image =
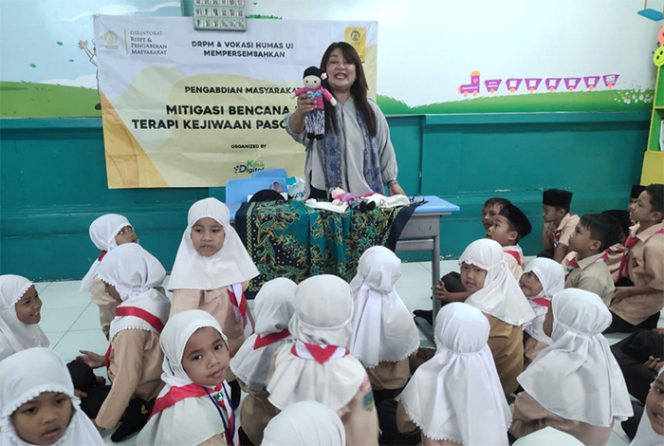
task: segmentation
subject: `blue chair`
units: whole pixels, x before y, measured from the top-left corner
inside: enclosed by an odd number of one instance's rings
[[[285,192],[287,190],[285,177],[282,178],[274,176],[269,177],[256,177],[237,179],[232,179],[227,182],[225,188],[225,200],[226,204],[235,203],[243,203],[248,201],[247,197],[254,194],[256,192],[265,189],[273,189]]]
[[[287,174],[286,169],[282,168],[272,168],[270,169],[266,169],[257,171],[252,174],[252,178],[261,177],[275,177],[287,179]]]

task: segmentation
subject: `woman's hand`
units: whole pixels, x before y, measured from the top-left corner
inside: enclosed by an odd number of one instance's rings
[[[392,182],[389,186],[389,192],[391,196],[400,194],[405,196],[405,192],[398,182],[394,181],[396,182]]]
[[[315,104],[313,100],[305,93],[301,93],[297,98],[297,107],[295,113],[299,114],[303,117],[310,113],[315,108]]]

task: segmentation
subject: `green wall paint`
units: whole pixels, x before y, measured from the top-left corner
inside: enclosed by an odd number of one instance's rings
[[[399,179],[407,192],[439,195],[462,207],[459,213],[443,219],[441,245],[443,256],[457,256],[469,242],[483,235],[479,217],[483,200],[494,195],[505,196],[524,208],[533,222],[534,232],[522,242],[526,254],[538,251],[541,190],[548,187],[567,188],[574,191],[573,211],[583,213],[625,206],[631,184],[638,181],[649,119],[646,112],[611,113],[466,114],[462,115],[390,116],[388,120],[399,163]],[[123,213],[135,226],[143,245],[160,259],[167,269],[171,268],[186,222],[187,211],[192,202],[209,195],[207,188],[107,190],[101,123],[99,118],[75,119],[0,119],[0,274],[15,273],[37,280],[80,279],[98,253],[88,238],[88,225],[95,217],[108,212]],[[413,257],[409,259],[426,259],[425,255]]]

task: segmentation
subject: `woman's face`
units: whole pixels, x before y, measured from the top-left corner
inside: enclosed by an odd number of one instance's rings
[[[326,65],[325,70],[328,77],[327,81],[333,93],[348,92],[356,79],[356,68],[352,61],[348,60],[344,57],[341,48],[336,48],[331,52]]]

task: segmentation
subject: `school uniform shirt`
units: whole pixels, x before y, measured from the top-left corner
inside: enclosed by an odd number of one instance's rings
[[[614,283],[620,279],[620,270],[621,262],[625,249],[624,245],[620,243],[616,243],[605,250],[603,256],[606,264],[611,274]]]
[[[198,329],[205,327],[212,327],[226,340],[219,324],[211,315],[202,310],[189,310],[177,314],[170,318],[163,330],[160,341],[164,355],[162,379],[165,385],[156,400],[148,422],[140,432],[137,441],[139,445],[158,445],[173,446],[196,445],[239,445],[235,415],[231,404],[230,389],[224,381],[215,386],[204,386],[192,381],[182,366],[182,360],[187,342]]]
[[[553,245],[554,249],[560,244],[567,246],[569,246],[569,241],[574,232],[576,226],[580,220],[579,216],[568,212],[561,220],[558,226],[554,228],[553,223],[547,223],[547,234]]]
[[[267,399],[269,394],[265,388],[268,371],[275,353],[282,345],[293,342],[287,327],[294,312],[293,300],[297,286],[292,280],[285,278],[276,278],[265,283],[259,291],[255,299],[254,311],[256,319],[255,324],[255,333],[247,338],[230,362],[230,368],[243,389],[247,394],[242,402],[240,412],[241,426],[253,444],[261,444],[263,437],[263,432],[269,421],[279,412]]]
[[[600,253],[580,260],[577,258],[570,260],[569,264],[572,268],[566,279],[565,284],[565,288],[577,288],[592,292],[600,296],[608,308],[615,292],[615,287],[613,279],[609,270],[604,260],[604,253]]]
[[[639,225],[635,225],[632,237],[636,237],[636,244],[629,249],[627,268],[628,275],[635,286],[648,286],[657,290],[656,293],[631,296],[610,307],[611,311],[629,323],[637,325],[664,308],[664,221],[638,233]]]
[[[102,331],[107,339],[108,337],[110,324],[115,315],[115,311],[120,302],[110,296],[106,290],[106,287],[103,281],[96,276],[91,282],[89,289],[91,301],[99,307],[99,318]]]
[[[33,284],[27,279],[22,276],[7,274],[5,275],[0,275],[0,360],[22,350],[33,347],[48,347],[50,343],[48,339],[38,324],[25,324],[18,319],[15,308],[16,304]]]
[[[237,351],[245,337],[253,333],[253,324],[244,293],[248,281],[259,274],[257,269],[234,228],[230,224],[230,214],[227,205],[214,198],[205,198],[193,204],[188,213],[188,224],[183,234],[169,281],[169,289],[173,290],[172,314],[191,309],[199,308],[211,313],[222,327],[229,340],[232,355]],[[222,248],[211,256],[207,257],[199,255],[194,247],[191,237],[192,228],[198,220],[206,217],[214,219],[224,228],[225,236]],[[243,335],[235,335],[236,327],[242,325]]]
[[[295,312],[289,324],[290,331],[296,342],[290,345],[283,345],[275,355],[273,372],[268,379],[267,389],[270,394],[269,401],[281,411],[297,401],[314,400],[326,405],[340,416],[346,431],[347,445],[378,445],[378,422],[369,380],[361,362],[349,354],[347,347],[352,331],[353,304],[350,286],[340,278],[332,275],[319,275],[308,278],[298,285],[294,300]]]
[[[407,434],[422,430],[422,444],[445,444],[449,442],[456,444],[471,445],[477,444],[508,445],[507,431],[511,421],[510,413],[488,345],[490,328],[484,315],[478,310],[464,303],[457,302],[443,306],[436,319],[435,338],[437,348],[435,356],[419,367],[402,393],[397,414],[397,429]]]
[[[549,426],[570,434],[586,444],[606,444],[615,421],[622,421],[633,415],[630,399],[621,371],[602,332],[611,324],[612,316],[597,294],[583,290],[570,288],[557,293],[552,300],[553,321],[552,344],[538,356],[535,361],[517,378],[525,392],[518,395],[514,403],[513,422],[510,432],[518,438],[534,431]]]
[[[326,406],[315,401],[302,401],[289,406],[270,422],[265,431],[265,435],[261,446],[307,446],[311,445],[324,446],[337,446],[346,444],[344,427],[338,415]]]
[[[409,376],[408,365],[408,357],[418,349],[420,342],[418,330],[411,315],[395,289],[395,285],[401,274],[401,261],[390,249],[380,246],[375,246],[366,250],[359,259],[357,273],[350,283],[354,301],[353,326],[349,352],[356,358],[370,371],[368,376],[376,378],[371,381],[374,389],[399,389],[405,385]]]
[[[58,354],[47,348],[39,347],[34,347],[15,353],[0,362],[0,443],[4,446],[30,446],[30,444],[22,440],[16,432],[11,416],[20,406],[45,392],[60,392],[68,396],[73,407],[72,417],[65,432],[59,440],[53,444],[57,446],[72,445],[100,446],[104,443],[98,431],[92,422],[80,408],[80,402],[74,393],[74,387],[68,370],[63,360]]]
[[[509,270],[513,275],[518,282],[523,272],[524,262],[524,258],[523,253],[521,248],[518,244],[516,245],[503,246],[504,256],[507,266]]]

